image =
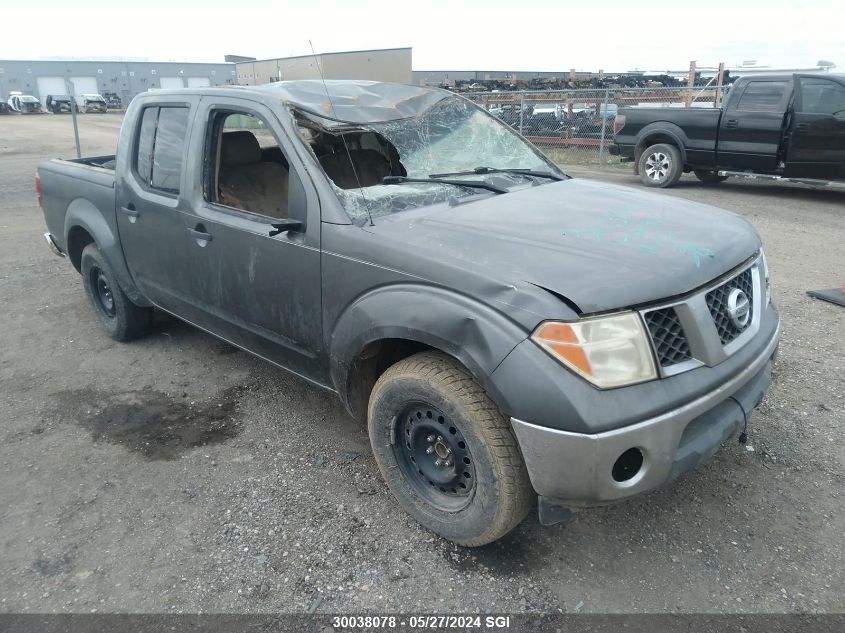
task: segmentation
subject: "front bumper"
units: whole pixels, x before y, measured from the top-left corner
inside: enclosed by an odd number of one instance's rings
[[[591,434],[577,433],[542,427],[512,417],[512,424],[526,463],[533,487],[546,503],[571,507],[601,505],[655,489],[710,458],[724,441],[740,430],[765,393],[770,383],[774,357],[779,340],[779,326],[760,354],[739,372],[715,389],[683,405],[658,416],[622,428]],[[620,481],[613,473],[617,461],[628,449],[637,449],[642,456],[642,463],[632,477]]]

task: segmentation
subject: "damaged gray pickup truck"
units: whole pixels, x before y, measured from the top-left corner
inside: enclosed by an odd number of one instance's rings
[[[338,395],[352,415],[367,423],[377,466],[402,507],[424,526],[457,543],[473,547],[498,539],[520,523],[538,498],[541,523],[559,522],[574,509],[609,503],[657,488],[710,457],[727,438],[741,433],[769,384],[779,337],[779,317],[771,302],[766,261],[756,231],[738,215],[678,199],[569,177],[515,132],[461,96],[436,89],[359,81],[295,81],[258,86],[151,92],[134,98],[123,122],[116,156],[43,162],[36,183],[46,220],[48,245],[80,271],[87,296],[107,334],[120,341],[148,333],[156,307]]]

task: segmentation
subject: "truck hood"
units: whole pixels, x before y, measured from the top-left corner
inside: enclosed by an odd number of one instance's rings
[[[569,180],[525,188],[481,200],[426,210],[403,212],[381,219],[369,229],[408,253],[406,272],[460,288],[460,275],[455,273],[456,267],[517,288],[530,284],[566,298],[584,315],[658,301],[689,292],[738,266],[760,249],[760,240],[754,228],[742,217],[724,210],[664,195],[582,179]],[[450,270],[450,278],[438,279],[438,270]]]

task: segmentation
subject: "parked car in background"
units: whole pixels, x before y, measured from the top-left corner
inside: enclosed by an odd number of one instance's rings
[[[107,112],[108,107],[104,98],[98,94],[84,94],[78,96],[76,99],[79,110],[84,113],[99,112],[103,113]]]
[[[68,95],[48,95],[45,101],[45,105],[48,111],[56,114],[64,112],[70,113],[75,105],[75,103],[72,97]]]
[[[820,182],[845,181],[845,75],[825,74],[780,74],[740,77],[730,89],[721,108],[655,108],[621,107],[616,118],[614,144],[609,151],[635,163],[633,168],[644,184],[653,187],[670,187],[677,183],[683,173],[692,171],[704,183],[717,183],[732,175]]]
[[[117,93],[111,92],[104,92],[102,95],[106,102],[108,109],[122,109],[123,105],[121,97]]]
[[[0,101],[0,114],[9,114],[11,110],[10,109],[8,104],[4,101]]]
[[[38,168],[35,185],[47,224],[46,243],[78,271],[94,313],[108,335],[121,342],[150,333],[155,306],[338,395],[351,415],[367,424],[375,461],[398,503],[425,527],[461,545],[482,546],[508,533],[537,504],[542,524],[565,520],[574,508],[612,503],[662,486],[711,457],[725,440],[740,434],[769,386],[781,323],[770,296],[767,266],[758,234],[743,217],[697,203],[567,176],[525,139],[472,102],[445,90],[365,81],[290,81],[254,86],[153,91],[134,98],[123,120],[116,155],[44,162]]]
[[[41,104],[40,100],[33,96],[24,94],[20,92],[11,92],[7,104],[12,111],[23,114],[38,113],[42,112]]]

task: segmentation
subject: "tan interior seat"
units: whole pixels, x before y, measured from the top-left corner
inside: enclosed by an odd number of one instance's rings
[[[390,161],[380,152],[370,149],[349,149],[349,154],[343,149],[334,153],[320,157],[320,162],[330,179],[339,187],[343,189],[351,189],[359,186],[366,187],[381,184],[384,177],[392,175]],[[354,163],[357,176],[350,163],[350,155]]]
[[[221,140],[220,167],[218,179],[218,199],[222,204],[258,214],[281,219],[288,217],[288,173],[284,166],[275,162],[262,162],[261,148],[255,136],[249,131],[223,132]]]

